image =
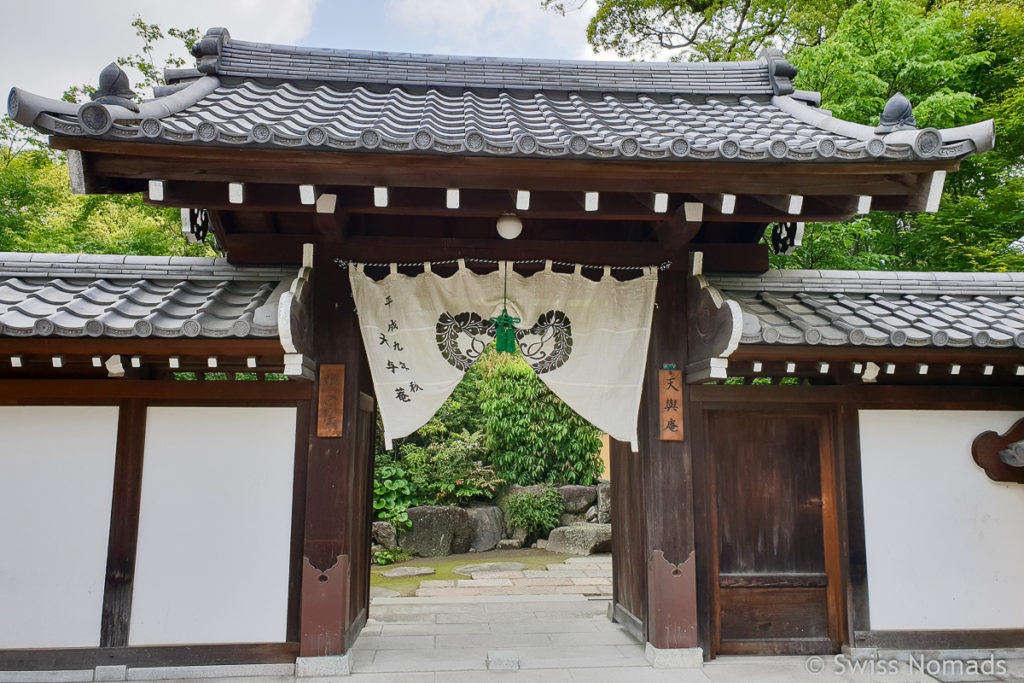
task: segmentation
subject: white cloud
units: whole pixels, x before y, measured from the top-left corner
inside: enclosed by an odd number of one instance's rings
[[[52,0],[48,2],[0,0],[0,87],[5,94],[12,85],[45,96],[58,97],[70,85],[96,82],[100,70],[117,57],[139,52],[141,44],[130,24],[135,15],[163,27],[199,27],[201,31],[214,26],[225,26],[240,39],[263,42],[296,43],[309,31],[317,0],[175,0],[171,2],[152,0],[104,0],[98,3],[78,0]]]
[[[430,44],[430,52],[510,57],[575,58],[594,58],[593,52],[586,42],[586,24],[593,12],[592,0],[580,11],[567,13],[564,17],[541,8],[539,0],[390,0],[386,9],[389,19],[407,30],[414,30]]]

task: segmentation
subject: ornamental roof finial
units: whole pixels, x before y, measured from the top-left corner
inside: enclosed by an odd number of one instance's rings
[[[99,87],[91,96],[91,100],[100,104],[121,106],[136,112],[140,110],[135,100],[136,94],[131,90],[128,76],[117,63],[112,62],[102,70],[99,76]]]
[[[880,123],[874,132],[881,134],[904,130],[913,130],[917,128],[916,120],[913,114],[913,106],[905,96],[898,92],[888,100],[880,117]]]

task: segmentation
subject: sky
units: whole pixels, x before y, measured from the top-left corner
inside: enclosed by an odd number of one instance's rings
[[[13,85],[43,96],[57,97],[72,84],[96,84],[100,70],[117,57],[138,52],[142,45],[130,24],[135,15],[164,27],[227,27],[233,39],[321,47],[490,56],[574,59],[615,58],[610,54],[595,56],[585,37],[586,24],[593,11],[592,0],[581,11],[561,15],[541,9],[539,0],[102,0],[96,3],[79,0],[0,0],[0,92],[6,94]],[[180,45],[168,40],[166,50]]]

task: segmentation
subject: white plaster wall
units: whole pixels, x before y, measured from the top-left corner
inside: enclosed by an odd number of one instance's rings
[[[989,429],[1003,434],[1024,413],[985,411],[859,411],[870,617],[871,629],[975,629],[1024,627],[1024,485],[992,482],[971,457],[971,443],[978,434]]]
[[[129,645],[188,643],[283,642],[286,636],[291,510],[296,410],[292,408],[154,407],[148,410],[138,549]]]
[[[0,406],[0,648],[86,647],[99,645],[116,443],[118,410],[112,406]]]

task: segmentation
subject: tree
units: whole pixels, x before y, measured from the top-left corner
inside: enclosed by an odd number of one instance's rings
[[[486,442],[495,473],[508,483],[526,485],[544,482],[558,484],[592,484],[604,467],[598,455],[601,446],[598,429],[577,414],[549,390],[520,355],[501,354],[491,351],[477,363],[483,363],[485,377],[480,386],[481,407],[486,420]]]
[[[992,116],[996,119],[997,149],[962,161],[961,170],[948,179],[940,210],[935,214],[872,214],[844,224],[815,224],[806,226],[804,245],[792,256],[772,257],[776,267],[981,271],[1024,270],[1024,254],[1018,241],[1024,234],[1024,65],[1019,58],[1024,48],[1024,11],[1018,4],[996,0],[985,0],[966,5],[951,2],[924,7],[908,0],[861,0],[844,15],[834,35],[824,44],[795,52],[792,59],[800,68],[797,86],[822,91],[824,107],[845,118],[874,126],[887,98],[900,91],[911,100],[919,126],[950,127]]]
[[[78,196],[72,194],[68,185],[68,171],[62,155],[52,151],[33,132],[5,116],[0,122],[0,250],[76,253],[108,253],[154,255],[214,255],[206,244],[190,245],[181,238],[179,210],[147,206],[139,194]],[[166,37],[160,27],[136,17],[132,24],[144,44],[139,53],[117,59],[118,63],[138,71],[137,90],[157,84],[160,74],[153,57],[156,43]],[[188,48],[199,36],[198,29],[172,29],[165,34],[180,41]],[[89,93],[91,86],[79,86],[67,90],[64,98],[73,100]],[[166,66],[182,66],[185,62],[183,57],[171,56]]]
[[[799,45],[816,45],[825,40],[837,23],[844,9],[853,4],[851,0],[664,0],[598,0],[597,9],[587,28],[587,40],[597,50],[610,50],[622,57],[655,57],[667,50],[677,50],[670,58],[675,61],[727,61],[753,58],[763,47],[777,47],[787,50]],[[582,0],[542,0],[542,6],[561,13],[582,9]]]

